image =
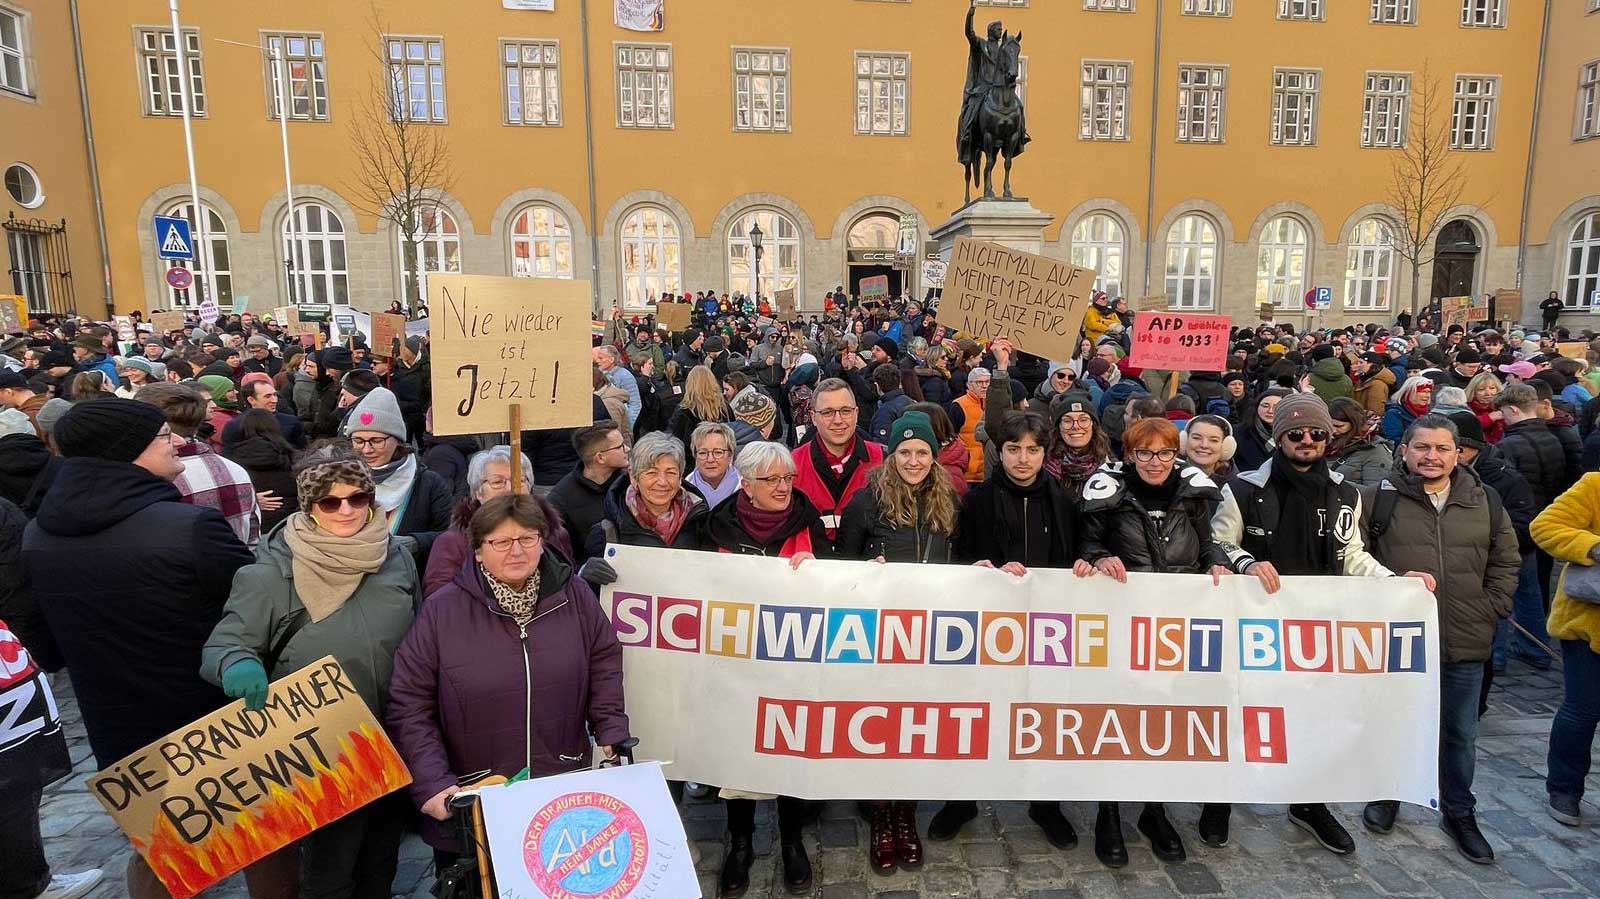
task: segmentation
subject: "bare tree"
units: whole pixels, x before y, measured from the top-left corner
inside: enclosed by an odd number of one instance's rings
[[[1447,93],[1425,63],[1413,89],[1404,144],[1395,151],[1385,200],[1400,215],[1390,243],[1396,252],[1411,265],[1410,309],[1415,316],[1419,309],[1421,268],[1432,263],[1438,231],[1446,224],[1451,210],[1458,205],[1466,185],[1466,166],[1462,156],[1452,149],[1452,93]]]
[[[418,296],[419,270],[417,238],[425,220],[439,207],[440,199],[455,182],[449,150],[443,127],[429,123],[429,97],[409,98],[405,64],[391,64],[387,44],[389,31],[375,4],[369,9],[367,46],[374,66],[367,93],[361,98],[348,130],[356,168],[350,183],[353,202],[359,210],[391,224],[406,238],[401,241],[405,273],[405,305],[409,308]]]

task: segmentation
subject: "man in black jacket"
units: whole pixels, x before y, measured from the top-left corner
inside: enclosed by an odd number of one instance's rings
[[[558,509],[569,534],[573,535],[574,564],[580,566],[588,557],[582,543],[594,527],[605,515],[605,499],[607,492],[623,474],[629,463],[629,455],[618,426],[615,421],[607,420],[579,430],[573,435],[572,442],[579,458],[579,467],[571,471],[556,484],[547,497],[550,503]]]
[[[1532,491],[1535,507],[1540,511],[1575,482],[1580,472],[1578,461],[1569,459],[1561,440],[1538,414],[1538,398],[1534,388],[1526,384],[1513,384],[1504,389],[1495,399],[1495,407],[1503,413],[1507,428],[1497,447],[1500,453],[1523,475]]]
[[[229,597],[234,572],[254,559],[217,510],[183,503],[172,481],[183,472],[163,413],[149,403],[104,397],[75,405],[56,425],[53,438],[64,459],[62,470],[23,537],[24,611],[11,623],[40,663],[51,671],[67,666],[96,762],[103,769],[160,737],[214,711],[228,701],[221,691],[199,678],[200,651]],[[167,894],[136,852],[129,859],[128,893],[137,898]]]

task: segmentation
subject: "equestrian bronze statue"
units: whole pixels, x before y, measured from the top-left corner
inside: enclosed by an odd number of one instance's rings
[[[966,16],[965,31],[969,45],[969,59],[957,135],[958,161],[964,166],[964,190],[967,202],[971,203],[971,188],[977,186],[980,162],[982,166],[983,197],[993,198],[992,172],[998,158],[1003,156],[1005,164],[1003,197],[1012,198],[1010,178],[1013,158],[1021,154],[1030,138],[1027,133],[1024,106],[1017,92],[1022,34],[1006,34],[1000,21],[991,22],[983,39],[973,29],[975,6],[973,2]]]

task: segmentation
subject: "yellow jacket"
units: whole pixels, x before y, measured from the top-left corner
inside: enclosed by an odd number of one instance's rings
[[[1099,307],[1091,304],[1086,311],[1083,323],[1084,334],[1093,344],[1097,344],[1112,323],[1120,323],[1119,317],[1109,306],[1102,312]]]
[[[1600,541],[1600,473],[1587,473],[1571,488],[1553,501],[1530,525],[1531,536],[1539,547],[1554,558],[1585,566],[1595,564],[1590,552]],[[1587,641],[1595,652],[1600,653],[1600,605],[1570,599],[1565,592],[1564,571],[1551,607],[1548,632],[1558,639]]]

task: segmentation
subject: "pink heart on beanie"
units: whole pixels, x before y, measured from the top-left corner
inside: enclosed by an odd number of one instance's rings
[[[362,424],[369,425],[373,423],[374,419],[374,414],[371,412],[361,412],[359,418]]]

